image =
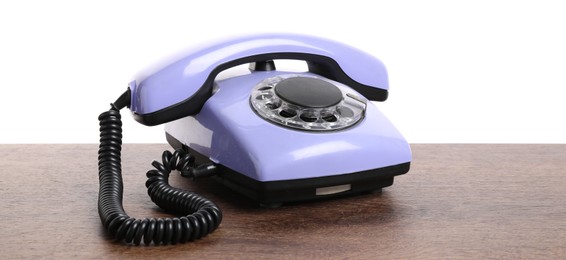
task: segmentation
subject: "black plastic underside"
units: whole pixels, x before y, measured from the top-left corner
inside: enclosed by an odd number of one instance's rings
[[[261,182],[242,174],[222,165],[218,165],[218,171],[215,179],[230,188],[254,200],[264,204],[281,203],[321,199],[338,196],[342,196],[374,191],[392,185],[395,176],[404,174],[408,172],[410,168],[410,162],[359,172],[331,176],[290,180]],[[172,147],[176,149],[181,148],[185,149],[196,157],[196,163],[210,163],[211,161],[205,156],[191,149],[184,145],[170,134],[166,133],[167,140]],[[337,194],[321,195],[316,195],[316,189],[319,188],[336,186],[350,184],[352,189]]]
[[[271,53],[251,56],[246,57],[228,62],[220,65],[213,70],[204,83],[194,95],[179,103],[170,106],[161,110],[146,114],[133,114],[135,120],[145,125],[152,126],[172,121],[184,117],[198,113],[206,101],[212,94],[212,89],[214,81],[217,75],[224,70],[239,65],[252,62],[279,59],[285,59],[304,60],[307,62],[310,73],[311,72],[342,83],[352,88],[368,99],[375,101],[385,101],[388,96],[388,90],[379,88],[380,86],[369,86],[358,82],[349,77],[340,67],[336,61],[329,57],[319,55],[304,53]]]

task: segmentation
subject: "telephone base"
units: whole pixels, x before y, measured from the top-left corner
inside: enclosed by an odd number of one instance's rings
[[[253,179],[220,164],[218,165],[218,172],[213,178],[224,185],[263,205],[274,205],[282,203],[301,201],[324,199],[334,197],[358,194],[370,193],[392,185],[395,176],[407,173],[410,167],[410,162],[365,171],[313,178],[295,179],[263,182]],[[183,148],[194,156],[198,164],[211,162],[208,157],[199,153],[185,145],[166,132],[166,139],[171,146],[176,149]]]

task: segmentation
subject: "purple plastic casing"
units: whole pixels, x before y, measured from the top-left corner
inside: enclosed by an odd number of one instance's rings
[[[278,53],[290,53],[313,54],[328,57],[337,62],[342,70],[353,80],[370,87],[388,90],[387,72],[382,62],[360,50],[338,42],[311,36],[291,34],[262,34],[237,38],[207,45],[206,47],[190,51],[181,59],[157,70],[137,78],[128,85],[131,91],[131,104],[130,109],[135,113],[141,115],[152,113],[190,99],[201,88],[215,68],[223,64],[246,57],[263,54]]]
[[[213,161],[261,182],[287,180],[329,176],[359,172],[410,162],[411,158],[410,146],[398,131],[373,103],[368,102],[365,117],[358,124],[343,130],[327,132],[311,132],[289,129],[269,122],[259,117],[250,107],[249,98],[253,87],[264,79],[289,72],[270,71],[266,72],[257,72],[216,82],[216,92],[204,105],[199,114],[183,118],[166,124],[165,128],[166,132],[194,150],[208,157]]]

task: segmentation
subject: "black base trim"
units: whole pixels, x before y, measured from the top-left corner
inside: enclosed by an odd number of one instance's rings
[[[225,166],[219,164],[217,173],[215,179],[230,188],[250,198],[263,204],[268,204],[310,200],[320,199],[346,195],[363,193],[381,189],[392,185],[395,176],[407,173],[410,168],[410,162],[364,171],[330,176],[290,180],[261,182],[233,170]],[[166,132],[166,139],[171,146],[176,149],[181,148],[185,149],[195,157],[197,163],[210,163],[211,161],[205,156],[191,149]],[[319,188],[335,186],[347,184],[352,185],[350,190],[334,194],[326,195],[316,195],[316,189]]]

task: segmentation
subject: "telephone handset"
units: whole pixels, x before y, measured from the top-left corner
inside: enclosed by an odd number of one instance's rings
[[[292,34],[265,34],[236,38],[192,51],[184,57],[148,75],[136,79],[130,83],[127,91],[111,105],[111,109],[99,116],[101,136],[99,154],[99,214],[104,225],[118,240],[136,244],[162,244],[184,242],[200,238],[215,230],[222,220],[222,213],[216,204],[199,195],[168,186],[167,178],[172,170],[177,170],[184,176],[195,178],[211,176],[228,187],[266,206],[276,206],[286,202],[312,200],[368,192],[392,185],[394,177],[408,172],[411,159],[410,147],[404,138],[371,101],[384,101],[388,94],[387,72],[381,61],[357,49],[337,42],[316,37]],[[185,215],[177,218],[153,219],[135,219],[128,216],[122,208],[121,153],[121,123],[119,110],[128,106],[138,122],[147,125],[165,124],[166,139],[176,152],[163,152],[162,162],[152,162],[155,169],[148,172],[146,186],[153,201],[161,207]],[[277,70],[274,61],[280,59],[306,60],[308,72],[290,72]],[[217,74],[230,67],[250,63],[250,74],[217,80]]]
[[[132,98],[130,108],[138,122],[148,125],[155,125],[171,121],[186,116],[196,114],[211,95],[214,81],[218,73],[228,68],[247,63],[257,62],[280,59],[306,60],[310,72],[321,75],[349,86],[370,100],[383,101],[387,98],[388,90],[388,84],[387,73],[381,61],[359,50],[341,43],[310,36],[286,34],[265,34],[238,38],[211,45],[205,48],[193,51],[185,57],[165,67],[151,75],[131,82],[129,86]]]

